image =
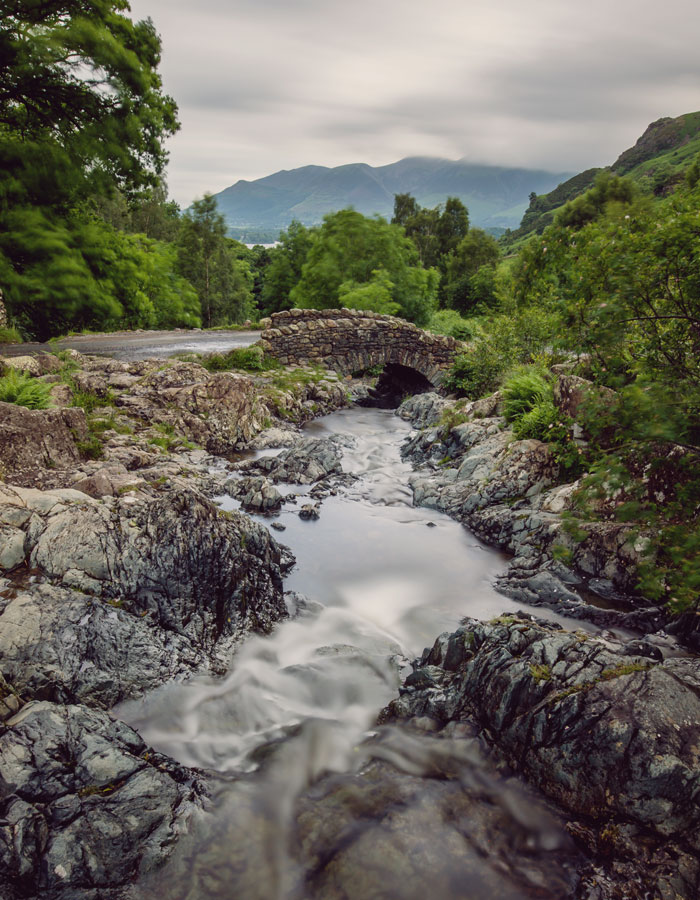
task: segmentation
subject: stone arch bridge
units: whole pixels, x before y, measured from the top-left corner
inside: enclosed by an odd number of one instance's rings
[[[439,385],[457,353],[463,349],[463,344],[453,338],[431,334],[402,319],[363,310],[339,309],[319,310],[293,309],[276,313],[261,322],[263,328],[260,343],[264,350],[277,358],[283,365],[302,365],[318,363],[346,374],[360,371],[376,366],[400,366],[415,371],[433,386]]]

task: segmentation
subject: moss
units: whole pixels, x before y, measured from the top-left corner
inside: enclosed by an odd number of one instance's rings
[[[514,616],[504,615],[493,618],[488,624],[493,625],[509,625],[514,623],[518,620]]]
[[[616,678],[636,672],[649,670],[655,667],[658,663],[651,662],[647,663],[637,662],[632,663],[622,663],[613,668],[604,670],[600,676],[588,681],[577,685],[573,685],[553,695],[549,698],[549,702],[554,703],[559,702],[569,696],[579,693],[586,693],[592,689],[595,685],[605,681],[610,681]]]
[[[549,666],[545,664],[531,664],[529,668],[531,677],[538,683],[551,680],[552,676],[551,670]]]

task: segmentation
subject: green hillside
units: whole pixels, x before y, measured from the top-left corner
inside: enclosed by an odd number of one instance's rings
[[[683,179],[685,172],[700,153],[700,111],[673,118],[666,117],[651,123],[632,148],[625,150],[611,166],[603,168],[591,168],[562,183],[550,193],[533,196],[518,228],[506,235],[504,242],[510,248],[515,249],[525,238],[534,233],[539,235],[553,222],[557,210],[568,202],[591,188],[599,171],[608,171],[631,178],[647,194],[659,197],[667,195]]]

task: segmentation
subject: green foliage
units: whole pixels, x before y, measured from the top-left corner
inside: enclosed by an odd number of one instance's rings
[[[544,370],[535,366],[517,368],[505,382],[502,388],[504,415],[507,421],[512,423],[517,421],[539,404],[551,400],[552,392],[551,381]]]
[[[78,170],[90,193],[101,193],[116,183],[130,189],[153,180],[153,174],[162,171],[166,158],[161,139],[177,130],[175,102],[161,92],[161,80],[156,70],[160,61],[160,41],[151,20],[134,23],[122,13],[129,8],[125,0],[99,0],[89,3],[67,0],[39,4],[30,0],[15,0],[5,6],[0,34],[4,63],[0,77],[0,120],[3,140],[23,142],[36,141],[59,148],[66,153],[74,170]]]
[[[254,316],[253,297],[253,276],[248,262],[243,258],[247,253],[244,246],[226,237],[226,226],[223,216],[218,212],[216,200],[211,194],[206,194],[202,199],[194,202],[191,210],[184,214],[178,250],[178,270],[194,287],[199,297],[203,322],[206,327],[246,321]]]
[[[4,64],[0,72],[0,167],[5,175],[0,182],[0,275],[9,309],[18,327],[29,336],[45,339],[56,333],[92,328],[192,325],[199,323],[192,288],[173,272],[174,252],[154,238],[172,239],[177,220],[176,207],[157,219],[167,206],[159,176],[166,159],[162,141],[177,128],[175,104],[162,91],[158,68],[161,44],[151,21],[133,23],[125,14],[129,6],[122,0],[102,0],[86,4],[68,0],[46,3],[17,0],[7,6],[0,25],[0,42]],[[143,229],[151,238],[123,233]]]
[[[306,228],[299,222],[293,221],[285,232],[279,235],[280,244],[269,251],[270,262],[265,272],[259,301],[262,314],[268,316],[274,312],[292,308],[293,302],[290,297],[292,290],[301,279],[302,269],[313,242],[315,232]]]
[[[463,313],[474,310],[478,306],[494,306],[496,299],[496,268],[500,255],[498,244],[494,238],[481,229],[471,229],[447,255],[443,261],[444,274],[442,288],[442,294],[448,306]]]
[[[0,327],[0,343],[6,343],[11,344],[22,343],[23,339],[21,334],[15,327]]]
[[[234,369],[240,369],[253,372],[274,370],[279,368],[280,364],[272,357],[265,356],[261,347],[254,345],[249,347],[233,349],[226,354],[212,354],[197,360],[210,371],[224,371]]]
[[[558,211],[555,217],[555,223],[560,226],[578,229],[602,216],[610,204],[629,205],[634,200],[636,192],[634,183],[630,180],[614,175],[607,171],[603,171],[596,176],[594,186],[584,194],[570,201]]]
[[[420,264],[426,268],[439,266],[442,258],[454,249],[469,230],[469,218],[467,209],[459,198],[448,196],[444,208],[440,204],[432,209],[422,208],[410,194],[397,194],[394,198],[394,213],[391,224],[400,225],[416,247]]]
[[[551,681],[552,675],[550,667],[546,664],[530,664],[529,671],[531,676],[536,683]]]
[[[291,292],[290,298],[297,307],[323,309],[340,307],[343,300],[354,299],[361,303],[396,304],[398,314],[420,325],[427,323],[435,303],[438,280],[438,272],[419,268],[416,250],[397,225],[388,225],[382,218],[368,218],[350,208],[327,216],[312,243],[303,266],[301,279]]]
[[[5,376],[0,377],[0,402],[11,403],[31,409],[47,409],[50,405],[50,385],[37,380],[26,374],[10,368]]]
[[[504,374],[518,365],[529,363],[546,350],[558,328],[558,315],[536,305],[519,308],[503,304],[496,315],[471,321],[475,322],[475,334],[472,347],[469,351],[456,357],[449,374],[443,384],[447,390],[472,399],[477,399],[494,391],[499,385]]]
[[[392,293],[395,286],[391,281],[385,269],[373,270],[369,283],[361,284],[351,280],[342,283],[338,289],[338,299],[341,307],[366,310],[389,315],[395,315],[399,310],[399,304],[392,301]]]
[[[441,334],[450,336],[460,340],[470,340],[475,336],[476,330],[473,321],[462,317],[456,310],[450,309],[442,309],[434,312],[426,329],[437,334]]]

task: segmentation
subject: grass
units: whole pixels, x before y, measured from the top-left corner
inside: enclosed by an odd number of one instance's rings
[[[538,684],[543,681],[550,681],[552,677],[551,669],[547,664],[531,664],[529,669],[531,677]]]
[[[19,344],[24,342],[21,334],[15,327],[0,327],[0,344]]]

